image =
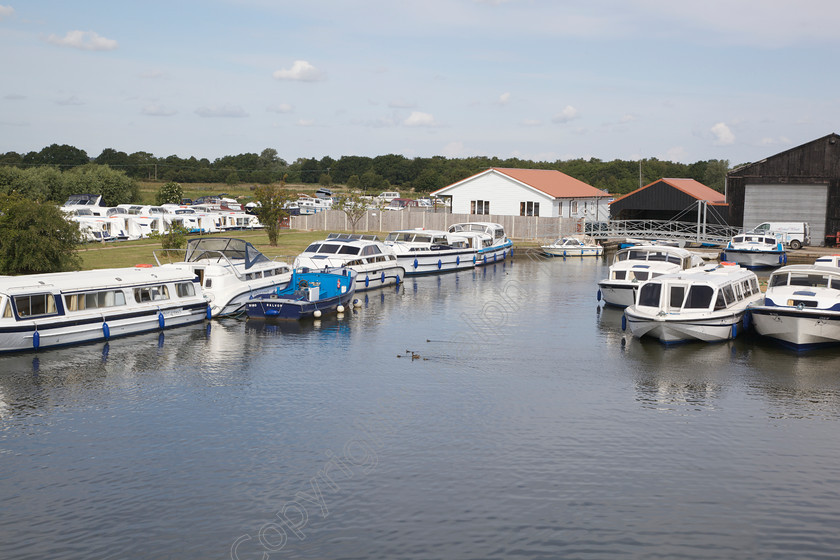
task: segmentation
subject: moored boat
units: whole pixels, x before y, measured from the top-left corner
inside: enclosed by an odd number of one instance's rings
[[[292,268],[286,263],[272,260],[265,256],[250,243],[243,240],[234,238],[213,237],[192,239],[188,242],[183,261],[163,264],[162,268],[170,267],[190,271],[197,277],[210,304],[212,317],[231,315],[240,312],[249,298],[257,294],[273,292],[277,287],[284,288],[288,285],[292,275]],[[154,257],[160,263],[157,250]]]
[[[698,267],[677,273],[664,275],[641,284],[638,291],[636,302],[625,309],[624,318],[627,327],[635,337],[654,337],[665,343],[672,343],[696,340],[709,342],[726,340],[735,337],[742,330],[739,326],[748,305],[760,301],[763,296],[760,291],[757,277],[754,272],[730,262],[702,267]]]
[[[407,275],[416,275],[443,272],[473,268],[477,261],[477,248],[472,246],[473,239],[460,235],[444,231],[419,229],[401,230],[389,233],[384,244],[391,246],[397,256],[398,261],[405,269]]]
[[[789,265],[774,271],[768,281],[768,286],[762,303],[750,306],[748,310],[750,321],[758,333],[797,350],[803,350],[840,343],[840,266],[840,256],[819,258],[813,265]]]
[[[0,352],[20,351],[79,344],[185,325],[203,321],[208,315],[207,303],[193,274],[187,271],[157,267],[136,267],[72,272],[0,277]]]
[[[542,252],[546,255],[554,257],[574,257],[601,256],[603,252],[603,247],[587,238],[581,239],[574,237],[563,237],[550,244],[541,246]]]
[[[476,266],[479,266],[505,260],[508,257],[512,257],[513,251],[513,242],[506,235],[502,225],[488,222],[468,222],[451,225],[447,230],[452,233],[475,238],[472,246],[477,247]]]
[[[764,268],[781,266],[787,263],[786,253],[782,243],[772,236],[768,235],[746,233],[734,236],[727,245],[720,257],[721,261],[734,262],[744,267],[751,268]]]
[[[703,265],[702,256],[683,248],[660,245],[639,245],[618,250],[609,269],[609,277],[599,281],[598,298],[603,300],[607,305],[626,307],[633,304],[640,283],[659,276],[673,273]]]
[[[327,268],[346,267],[356,271],[356,291],[361,291],[401,283],[406,273],[405,268],[399,263],[392,247],[384,244],[374,237],[348,234],[330,234],[327,239],[313,242],[295,259],[294,268],[308,268],[314,270]]]
[[[328,313],[341,312],[350,304],[355,291],[355,283],[356,271],[346,268],[316,272],[305,269],[296,269],[287,288],[256,295],[246,303],[245,309],[249,318],[272,319],[290,319],[295,320],[312,317],[316,318]]]

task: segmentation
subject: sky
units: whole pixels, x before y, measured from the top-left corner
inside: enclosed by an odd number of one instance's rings
[[[840,130],[840,3],[835,0],[403,0],[156,0],[132,1],[0,0],[0,153],[38,151],[51,144],[70,144],[95,157],[104,149],[212,159],[273,148],[284,159],[400,154],[409,157],[516,157],[536,161],[655,158],[685,163],[711,159],[727,159],[731,165],[755,161]]]

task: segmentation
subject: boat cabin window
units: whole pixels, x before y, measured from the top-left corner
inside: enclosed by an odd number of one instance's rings
[[[335,254],[339,252],[340,246],[336,244],[328,244],[324,243],[318,250],[318,254]]]
[[[315,253],[317,252],[321,245],[320,243],[314,243],[310,245],[309,245],[304,252],[308,252]]]
[[[93,309],[126,305],[125,294],[119,290],[102,290],[102,291],[65,295],[65,305],[68,311],[78,311],[88,309]]]
[[[733,285],[733,287],[734,293],[738,301],[742,300],[744,297],[742,290],[742,287],[740,283],[737,283]]]
[[[137,288],[134,289],[135,302],[140,303],[154,301],[168,300],[169,298],[168,287],[163,285],[149,287]]]
[[[669,303],[669,307],[673,309],[679,309],[683,306],[683,302],[685,297],[685,286],[670,286]]]
[[[768,237],[764,239],[764,242],[768,244],[776,244],[776,239],[771,237]]]
[[[755,294],[760,292],[760,288],[759,287],[757,278],[754,277],[750,279],[750,284],[752,288],[752,293]]]
[[[722,290],[719,290],[717,296],[714,309],[717,310],[726,309],[726,303],[723,292]]]
[[[413,241],[417,243],[431,243],[432,241],[432,237],[428,235],[421,235],[419,234],[414,236]]]
[[[791,272],[789,280],[790,285],[799,286],[816,287],[828,287],[830,277],[827,275]]]
[[[54,295],[52,294],[36,294],[38,295],[18,296],[14,297],[14,303],[18,316],[22,318],[52,315],[57,314]]]
[[[672,264],[683,266],[683,259],[677,256],[671,255],[666,256],[666,261]]]
[[[643,285],[639,291],[638,300],[638,306],[656,307],[659,306],[661,291],[661,284],[657,282],[658,283],[650,283]]]
[[[745,240],[744,236],[735,236],[732,241],[734,242],[732,243],[741,243],[745,242]]]
[[[725,285],[721,290],[724,294],[727,305],[733,304],[736,300],[732,285]]]
[[[380,254],[381,252],[380,248],[378,246],[374,245],[369,245],[365,247],[364,247],[361,253],[363,255],[373,255]]]
[[[633,274],[636,280],[640,281],[644,281],[649,279],[649,273],[646,271],[641,271],[635,270],[634,269]]]
[[[361,249],[358,247],[350,245],[343,245],[338,252],[339,254],[358,255]]]
[[[624,251],[619,251],[616,255],[614,261],[615,263],[619,262],[624,261],[628,259],[628,252]]]
[[[689,289],[684,305],[684,308],[689,309],[708,309],[711,304],[714,291],[712,287],[704,285],[692,285]]]
[[[195,296],[195,288],[192,282],[181,282],[176,284],[176,292],[179,298]]]
[[[613,279],[618,280],[624,280],[626,277],[626,271],[615,271],[613,277]]]
[[[785,273],[778,273],[772,275],[768,284],[770,288],[774,287],[787,285],[788,275],[785,271]]]
[[[662,261],[662,262],[666,261],[666,256],[663,252],[655,251],[650,253],[649,252],[648,259],[650,261]]]
[[[631,250],[628,254],[628,258],[634,260],[647,260],[647,251]]]
[[[2,318],[12,318],[12,310],[8,299],[6,299],[3,303],[4,307],[2,316],[4,317]]]

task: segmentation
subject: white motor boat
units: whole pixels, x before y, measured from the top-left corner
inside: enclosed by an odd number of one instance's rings
[[[0,352],[32,350],[85,343],[201,322],[207,317],[207,303],[194,276],[190,271],[139,266],[132,268],[104,269],[87,271],[0,277]]]
[[[473,268],[477,261],[477,248],[472,245],[473,239],[460,235],[444,231],[417,229],[395,231],[388,234],[384,243],[391,246],[397,256],[398,261],[405,269],[407,275],[414,275],[444,272]]]
[[[786,263],[786,253],[782,243],[772,236],[768,235],[746,233],[734,236],[720,256],[721,261],[733,262],[748,268],[762,268],[782,266]]]
[[[396,254],[391,246],[386,245],[373,236],[368,236],[345,234],[330,234],[326,240],[313,242],[295,260],[294,265],[295,269],[305,268],[317,270],[345,267],[356,271],[355,290],[360,291],[401,283],[406,273],[405,268],[398,262]]]
[[[473,245],[478,248],[476,264],[478,266],[503,260],[512,254],[513,242],[506,235],[503,227],[499,224],[487,222],[469,222],[451,225],[447,231],[460,235],[477,238]]]
[[[807,350],[815,347],[840,343],[840,256],[819,258],[813,265],[789,265],[774,271],[769,279],[763,303],[749,306],[748,315],[758,333],[797,350]]]
[[[755,273],[745,268],[729,263],[721,263],[661,276],[643,283],[639,288],[635,304],[625,309],[623,324],[636,337],[654,337],[665,343],[672,343],[696,340],[711,342],[734,338],[740,332],[739,326],[748,305],[759,302],[763,297]]]
[[[599,282],[598,299],[604,301],[606,305],[625,307],[633,305],[638,287],[641,282],[666,274],[670,274],[703,265],[702,256],[683,248],[659,245],[641,245],[628,247],[619,250],[614,257],[613,263],[609,268],[609,277]]]
[[[287,287],[292,275],[292,269],[287,263],[271,260],[260,252],[250,243],[240,239],[215,237],[193,239],[188,242],[183,262],[162,264],[161,268],[171,267],[181,270],[189,270],[196,276],[210,304],[211,317],[217,317],[235,314],[242,310],[250,297]],[[160,264],[159,254],[168,256],[173,250],[155,251],[155,258]]]
[[[603,252],[603,247],[588,238],[580,239],[576,237],[564,237],[550,244],[541,246],[542,252],[546,255],[554,257],[572,257],[601,256]]]

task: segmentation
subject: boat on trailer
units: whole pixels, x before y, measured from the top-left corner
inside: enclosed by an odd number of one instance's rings
[[[284,289],[279,288],[272,292],[256,295],[246,303],[245,309],[249,318],[260,319],[287,319],[296,320],[313,317],[318,318],[325,314],[336,312],[341,313],[350,305],[355,291],[356,272],[348,268],[332,269],[321,271],[311,271],[305,268],[295,270],[288,287]]]
[[[609,276],[598,283],[598,301],[603,300],[606,305],[625,307],[633,305],[640,283],[665,274],[669,274],[703,265],[704,261],[700,255],[683,248],[661,245],[638,245],[618,250],[609,269]]]
[[[749,307],[747,316],[758,334],[772,339],[783,345],[801,351],[840,343],[840,256],[820,257],[813,265],[789,265],[774,271],[770,277],[763,302]]]
[[[162,268],[170,267],[190,271],[196,276],[210,304],[211,316],[216,317],[232,315],[240,312],[252,296],[273,291],[287,286],[292,276],[292,267],[284,262],[272,260],[265,256],[250,243],[241,239],[222,237],[195,238],[189,241],[185,250],[175,250],[174,254],[184,253],[184,261],[162,264]],[[160,264],[161,259],[167,259],[174,250],[163,250],[154,252],[156,261]]]
[[[405,268],[399,263],[392,247],[384,244],[374,236],[369,235],[332,233],[328,235],[327,239],[313,242],[296,258],[294,264],[295,268],[308,268],[313,270],[345,267],[356,271],[356,292],[401,283],[406,273]]]
[[[735,262],[741,266],[749,268],[765,268],[785,265],[787,261],[786,253],[783,244],[771,235],[745,233],[734,236],[727,245],[720,257],[721,261]]]
[[[710,342],[735,338],[743,328],[739,327],[747,307],[763,299],[756,274],[745,268],[726,262],[665,275],[643,282],[639,288],[635,304],[625,309],[622,327],[629,328],[634,337],[654,337],[666,344],[696,340]]]
[[[488,222],[467,222],[454,224],[448,228],[448,232],[474,238],[473,246],[477,248],[476,266],[479,266],[505,260],[508,257],[513,255],[513,242],[506,235],[502,225]]]
[[[477,261],[477,248],[472,245],[473,239],[458,234],[437,230],[427,230],[419,228],[390,232],[386,238],[385,244],[391,246],[397,256],[398,261],[405,269],[407,275],[415,275],[445,272],[474,268]]]
[[[0,277],[0,353],[74,345],[186,325],[203,321],[208,317],[208,304],[194,275],[184,270],[137,266],[133,268],[104,269],[87,271]]]

